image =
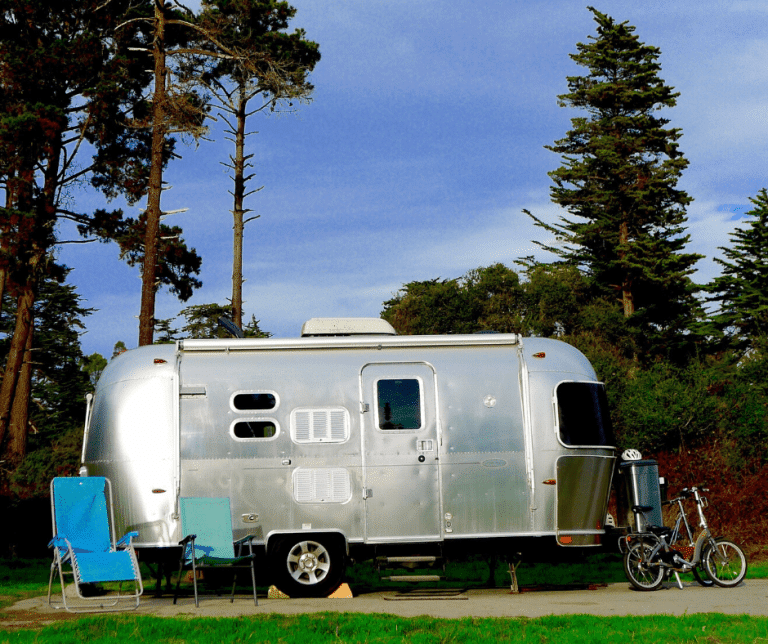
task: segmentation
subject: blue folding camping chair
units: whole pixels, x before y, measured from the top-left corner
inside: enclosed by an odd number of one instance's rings
[[[254,604],[258,607],[255,573],[255,556],[252,545],[253,534],[233,542],[232,521],[229,498],[212,498],[180,497],[179,503],[182,534],[186,535],[180,543],[183,547],[173,604],[176,604],[182,575],[184,568],[191,569],[194,588],[195,606],[199,607],[197,579],[197,570],[205,568],[220,568],[225,567],[234,569],[231,602],[233,602],[238,568],[250,568]],[[243,547],[248,544],[248,552],[243,555]],[[239,548],[236,556],[234,548],[235,544]]]
[[[94,612],[137,608],[143,587],[136,555],[130,539],[139,535],[132,531],[115,543],[111,485],[108,479],[101,477],[53,478],[51,486],[52,519],[54,536],[48,545],[55,550],[49,579],[48,604],[54,608],[63,608],[71,612]],[[58,572],[61,583],[62,602],[51,602],[53,576]],[[68,600],[64,574],[71,574],[74,579],[74,588],[79,601]],[[98,585],[117,581],[117,590],[106,593]],[[126,581],[132,586],[132,593],[123,593],[123,585]]]

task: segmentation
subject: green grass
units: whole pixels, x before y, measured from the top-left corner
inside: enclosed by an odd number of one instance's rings
[[[0,631],[0,642],[45,644],[137,642],[224,644],[232,642],[269,642],[273,644],[301,644],[363,642],[371,644],[397,642],[420,644],[492,642],[551,644],[582,642],[640,642],[644,644],[691,643],[754,643],[768,641],[768,618],[713,614],[678,616],[614,617],[609,618],[580,615],[533,618],[468,618],[453,620],[423,617],[407,618],[379,614],[363,615],[348,613],[317,613],[305,615],[268,615],[239,618],[161,618],[134,615],[94,617],[60,623],[35,630]]]
[[[0,615],[4,608],[28,597],[37,596],[47,593],[47,587],[50,568],[50,560],[37,560],[15,559],[13,560],[0,560]]]

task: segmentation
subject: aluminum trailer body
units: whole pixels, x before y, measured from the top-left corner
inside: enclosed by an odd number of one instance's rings
[[[180,496],[230,497],[234,538],[253,535],[269,557],[289,560],[298,553],[290,544],[319,543],[320,552],[303,550],[309,566],[323,565],[323,556],[361,546],[412,545],[537,537],[564,547],[600,545],[616,457],[603,388],[585,356],[560,341],[507,334],[472,335],[307,337],[292,339],[183,340],[174,345],[155,345],[128,351],[112,360],[102,374],[86,421],[82,475],[106,475],[114,485],[116,530],[138,530],[137,548],[172,548],[181,540],[178,512]],[[317,572],[301,578],[294,573],[294,594],[312,594],[320,586]]]

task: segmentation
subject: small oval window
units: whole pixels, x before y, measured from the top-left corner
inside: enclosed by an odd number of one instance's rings
[[[258,411],[271,410],[275,408],[277,403],[276,395],[269,393],[260,392],[258,393],[244,393],[236,394],[233,399],[233,405],[236,410],[247,411]]]
[[[267,439],[272,438],[277,435],[277,428],[275,423],[271,421],[261,421],[251,420],[249,421],[239,421],[235,423],[232,429],[235,438],[242,439]]]

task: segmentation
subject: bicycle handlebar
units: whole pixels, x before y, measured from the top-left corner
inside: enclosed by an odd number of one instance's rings
[[[689,496],[693,494],[697,490],[701,492],[710,492],[709,488],[701,486],[694,486],[690,487],[686,487],[682,489],[680,493],[685,496]]]

